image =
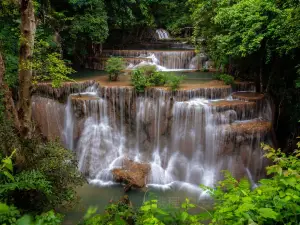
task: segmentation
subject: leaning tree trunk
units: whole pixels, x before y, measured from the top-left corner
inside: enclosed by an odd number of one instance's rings
[[[21,135],[25,138],[30,138],[32,135],[32,123],[31,119],[32,115],[31,102],[32,76],[32,60],[34,45],[34,40],[36,27],[33,2],[32,0],[21,0],[21,6],[20,10],[21,16],[21,38],[20,45],[19,68],[19,97],[18,112],[21,128]]]
[[[12,121],[13,121],[15,127],[18,132],[20,128],[20,126],[17,113],[14,102],[12,98],[12,94],[7,84],[5,83],[4,78],[5,70],[5,66],[3,58],[1,52],[0,53],[0,89],[3,94],[3,98],[2,101],[4,105],[5,109],[5,114],[6,118]]]

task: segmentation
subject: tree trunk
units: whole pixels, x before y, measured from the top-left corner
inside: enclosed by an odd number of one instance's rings
[[[21,6],[20,10],[21,16],[21,38],[20,45],[19,68],[19,97],[18,112],[21,128],[21,135],[25,138],[31,138],[32,134],[32,123],[31,119],[32,115],[31,102],[32,76],[32,60],[34,45],[34,40],[36,27],[36,23],[34,13],[34,8],[32,0],[21,0]]]
[[[3,102],[5,109],[5,115],[7,119],[12,120],[17,131],[19,131],[20,127],[20,124],[18,119],[17,110],[16,110],[14,102],[12,98],[12,94],[8,86],[4,81],[5,67],[4,60],[3,60],[1,52],[0,53],[0,89],[3,94]]]

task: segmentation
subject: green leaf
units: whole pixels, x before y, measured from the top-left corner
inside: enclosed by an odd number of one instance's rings
[[[12,172],[13,172],[13,166],[11,158],[8,157],[2,160],[2,161],[5,167]]]
[[[266,218],[276,219],[278,215],[278,213],[274,212],[272,209],[268,208],[261,208],[258,210],[261,217]]]
[[[4,213],[9,212],[10,208],[9,206],[3,203],[0,203],[0,213]]]
[[[31,225],[32,223],[32,217],[28,215],[24,215],[24,216],[17,220],[17,221],[16,225]]]
[[[182,220],[180,221],[184,221],[182,222],[186,221],[187,217],[188,219],[189,214],[186,212],[182,212],[181,215],[180,219]]]
[[[14,181],[14,176],[13,178],[12,174],[7,171],[3,171],[3,174],[12,181]]]

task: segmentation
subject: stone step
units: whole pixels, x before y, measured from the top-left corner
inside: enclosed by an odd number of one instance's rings
[[[85,101],[98,100],[101,98],[95,95],[83,94],[79,94],[77,95],[72,95],[71,97],[72,101]]]
[[[222,100],[218,101],[212,101],[208,104],[216,109],[221,111],[230,109],[234,109],[245,108],[250,109],[255,107],[255,102],[248,102],[237,100]]]
[[[244,101],[248,101],[257,102],[263,100],[265,96],[264,95],[264,94],[253,92],[236,92],[232,94],[232,98],[235,99],[236,99]]]
[[[255,86],[254,82],[247,82],[235,81],[235,85],[233,85],[233,91],[236,92],[255,92],[256,89]]]
[[[257,111],[256,103],[254,102],[248,102],[237,100],[231,100],[233,101],[225,100],[223,100],[219,101],[213,101],[208,104],[214,108],[212,109],[217,112],[216,114],[217,118],[221,118],[227,115],[228,114],[232,116],[229,118],[233,118],[229,121],[233,120],[243,120],[252,119],[256,117],[257,117],[258,112]],[[234,117],[233,115],[234,113],[230,111],[234,111],[236,115]]]
[[[229,125],[225,125],[223,128],[224,131],[230,133],[230,135],[238,135],[236,134],[245,135],[258,135],[262,136],[265,135],[271,131],[272,124],[268,121],[252,120],[251,120],[247,122],[239,122],[233,123]]]

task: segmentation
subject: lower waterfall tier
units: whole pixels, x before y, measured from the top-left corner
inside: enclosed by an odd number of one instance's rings
[[[102,87],[91,83],[92,86],[88,87],[80,93],[69,93],[67,104],[61,103],[65,92],[50,91],[50,93],[59,93],[46,98],[44,86],[41,98],[38,91],[33,98],[33,116],[42,134],[51,139],[57,137],[70,149],[76,151],[79,163],[79,169],[94,183],[105,185],[113,183],[114,179],[112,171],[117,171],[130,179],[130,174],[124,172],[124,160],[148,165],[150,169],[146,177],[146,184],[160,185],[164,186],[179,182],[190,185],[202,184],[212,186],[221,178],[220,170],[229,170],[237,177],[245,176],[249,171],[255,179],[263,176],[266,163],[260,148],[260,142],[269,142],[269,134],[272,128],[270,120],[272,114],[269,102],[262,94],[258,97],[253,93],[255,99],[249,100],[239,96],[250,96],[248,92],[231,94],[230,87],[204,87],[192,90],[183,90],[172,92],[159,88],[148,89],[143,95],[137,95],[131,87]],[[244,84],[245,89],[250,87]]]

